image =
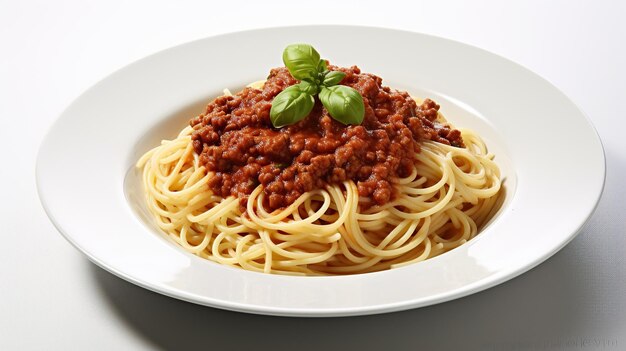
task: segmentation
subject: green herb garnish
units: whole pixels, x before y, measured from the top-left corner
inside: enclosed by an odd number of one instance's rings
[[[332,118],[346,125],[362,123],[364,116],[364,102],[359,92],[350,87],[337,84],[345,77],[345,73],[338,71],[328,71],[326,60],[321,59],[319,53],[311,46],[307,44],[293,44],[286,47],[283,53],[283,61],[292,76],[297,79],[302,81],[298,84],[288,87],[274,98],[270,112],[270,118],[274,127],[278,128],[298,122],[307,116],[311,111],[314,105],[314,98],[316,94]]]

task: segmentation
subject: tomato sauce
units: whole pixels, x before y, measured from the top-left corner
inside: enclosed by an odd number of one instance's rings
[[[292,203],[303,193],[350,179],[356,183],[361,197],[370,199],[372,204],[382,205],[394,198],[393,183],[395,178],[408,176],[412,170],[421,140],[431,140],[459,147],[464,147],[460,132],[436,121],[439,105],[428,98],[419,106],[408,93],[383,86],[381,77],[359,71],[359,67],[342,68],[329,65],[329,70],[339,70],[347,74],[340,84],[352,87],[362,95],[365,107],[365,116],[362,125],[344,125],[331,118],[318,99],[311,113],[298,123],[281,128],[274,128],[270,120],[270,109],[273,98],[287,87],[297,83],[285,67],[272,69],[262,90],[247,87],[235,95],[218,97],[207,106],[205,112],[191,120],[193,145],[201,164],[216,175],[208,182],[212,191],[223,197],[233,195],[240,198],[243,207],[248,196],[259,184],[263,184],[268,210],[284,208]]]

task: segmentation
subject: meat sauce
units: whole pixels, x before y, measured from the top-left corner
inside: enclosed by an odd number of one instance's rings
[[[235,95],[218,97],[206,107],[205,112],[191,120],[193,147],[205,169],[216,174],[209,181],[210,190],[223,197],[233,195],[240,198],[242,207],[246,203],[248,196],[259,184],[263,185],[266,198],[265,206],[270,210],[280,209],[291,204],[303,193],[350,179],[357,184],[359,195],[370,200],[370,204],[382,205],[394,198],[393,182],[395,178],[408,176],[412,171],[420,140],[431,140],[459,147],[464,147],[460,132],[436,121],[439,105],[428,98],[419,106],[408,93],[383,86],[381,77],[359,71],[359,67],[344,68],[329,66],[329,70],[339,70],[347,74],[340,84],[355,88],[364,97],[365,115],[362,125],[344,125],[331,118],[318,99],[311,113],[298,123],[277,129],[271,125],[270,110],[273,98],[287,87],[297,83],[285,67],[272,69],[262,89],[246,88]]]

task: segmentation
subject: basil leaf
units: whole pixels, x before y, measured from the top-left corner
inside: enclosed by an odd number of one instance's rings
[[[362,97],[359,92],[352,88],[342,85],[337,85],[329,87],[322,87],[319,96],[321,102],[328,111],[332,118],[344,124],[353,124],[357,125],[363,122],[364,115],[364,103]]]
[[[300,80],[308,78],[311,79],[315,79],[318,72],[318,66],[320,63],[320,55],[313,47],[307,44],[293,44],[286,47],[283,53],[283,62],[293,77]]]
[[[327,87],[333,86],[338,84],[347,75],[343,72],[339,71],[329,71],[325,76],[323,81],[323,85]]]
[[[310,95],[315,96],[319,91],[319,87],[313,82],[311,82],[307,80],[303,80],[298,84],[301,90],[305,92]]]
[[[311,111],[314,105],[314,99],[312,95],[308,94],[298,85],[293,85],[284,90],[274,98],[270,112],[270,119],[274,127],[278,128],[295,123],[307,116]]]
[[[327,61],[324,59],[320,59],[317,70],[319,71],[317,72],[324,72],[328,70],[327,65]]]

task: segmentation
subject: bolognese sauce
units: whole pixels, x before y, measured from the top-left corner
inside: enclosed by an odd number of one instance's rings
[[[271,103],[275,96],[288,87],[298,83],[285,67],[272,69],[262,89],[246,88],[235,95],[218,97],[207,106],[205,112],[191,120],[193,146],[201,165],[215,174],[209,181],[209,188],[223,198],[234,194],[244,205],[248,196],[260,183],[263,187],[268,209],[275,210],[291,205],[302,193],[352,179],[357,184],[359,195],[377,205],[385,204],[394,198],[393,179],[411,175],[420,140],[430,140],[458,147],[464,147],[460,132],[437,120],[439,105],[427,98],[420,106],[407,92],[394,90],[382,85],[382,79],[372,74],[362,73],[358,67],[343,68],[329,65],[329,70],[338,70],[347,74],[340,83],[356,89],[364,99],[365,115],[362,125],[344,125],[331,118],[327,111],[317,99],[311,113],[298,123],[280,128],[274,128],[270,120]]]

